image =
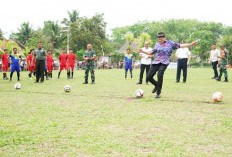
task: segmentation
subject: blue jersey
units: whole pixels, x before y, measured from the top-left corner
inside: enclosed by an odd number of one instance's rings
[[[135,57],[131,54],[126,54],[124,57],[125,60],[125,64],[128,65],[128,64],[132,65],[132,59]]]
[[[12,64],[19,64],[19,60],[21,59],[21,55],[19,54],[10,54],[9,57],[11,58]]]

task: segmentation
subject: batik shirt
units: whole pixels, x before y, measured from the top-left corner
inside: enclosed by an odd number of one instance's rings
[[[152,54],[156,53],[156,56],[153,62],[151,63],[154,64],[160,64],[160,63],[168,65],[170,60],[171,55],[173,51],[174,50],[180,48],[180,44],[176,43],[172,41],[171,41],[168,40],[163,43],[157,43],[152,51]]]

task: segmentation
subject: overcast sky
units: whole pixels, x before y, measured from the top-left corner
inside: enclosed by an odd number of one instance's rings
[[[63,18],[68,16],[66,11],[77,10],[80,12],[80,16],[85,16],[90,17],[98,13],[105,13],[104,17],[107,24],[107,33],[110,34],[112,28],[133,24],[139,21],[154,21],[173,18],[178,19],[182,18],[187,19],[197,19],[201,21],[210,21],[219,22],[232,27],[232,0],[130,0],[81,0],[2,0],[0,7],[0,27],[5,34],[3,35],[8,38],[8,37],[11,32],[16,32],[21,23],[29,21],[32,25],[34,29],[42,27],[45,20],[56,20],[61,21]]]

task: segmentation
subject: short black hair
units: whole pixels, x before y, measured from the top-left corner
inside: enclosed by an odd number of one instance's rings
[[[65,48],[60,49],[63,50],[65,50]]]
[[[125,49],[131,51],[131,49],[129,48]]]
[[[70,47],[69,51],[72,50],[73,51],[72,47],[71,49]]]
[[[4,49],[4,52],[8,50],[6,49]]]
[[[216,46],[216,43],[214,43],[212,44]]]
[[[39,41],[38,44],[43,42]]]
[[[46,51],[49,52],[50,51],[51,53],[51,50]]]
[[[13,48],[14,51],[16,49],[17,51],[17,48]]]
[[[165,37],[165,33],[161,32],[160,31],[157,35],[157,38],[164,37]]]

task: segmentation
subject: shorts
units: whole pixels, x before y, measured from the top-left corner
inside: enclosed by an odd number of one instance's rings
[[[8,64],[4,64],[4,67],[2,67],[2,71],[8,71]]]
[[[52,71],[53,69],[53,65],[51,64],[52,65],[47,65],[47,67],[48,71]]]
[[[60,70],[64,70],[65,69],[66,71],[67,67],[66,64],[60,64]]]
[[[67,69],[71,69],[70,68],[73,70],[74,69],[74,65],[72,65],[68,64]]]
[[[20,72],[20,65],[18,64],[12,64],[11,67],[11,72],[18,71],[16,72]]]
[[[126,65],[125,66],[125,71],[128,71],[128,68],[131,72],[133,70],[132,67],[132,65],[128,64]]]
[[[27,67],[28,71],[35,71],[35,65],[31,65],[33,66],[28,67],[30,66]]]

